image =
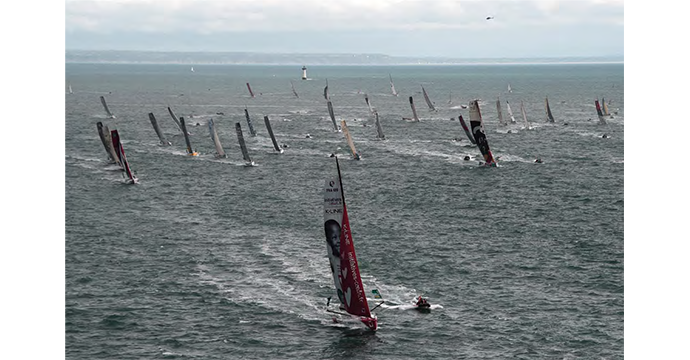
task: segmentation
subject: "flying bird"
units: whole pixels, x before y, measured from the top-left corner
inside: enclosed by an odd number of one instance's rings
[[[494,17],[493,16],[490,16],[486,17],[486,20],[494,19]]]

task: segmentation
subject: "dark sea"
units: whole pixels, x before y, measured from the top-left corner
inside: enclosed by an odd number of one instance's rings
[[[624,64],[465,65],[461,66],[307,66],[308,80],[301,80],[301,66],[197,65],[167,65],[66,63],[64,76],[74,92],[65,94],[65,358],[70,359],[618,359],[624,358]],[[380,328],[374,334],[358,324],[334,323],[325,308],[327,298],[334,295],[323,225],[323,182],[337,173],[333,152],[338,156],[353,237],[365,290],[378,289],[387,303],[375,310]],[[469,142],[457,118],[470,119],[465,104],[479,98],[487,139],[499,166],[494,168],[478,166],[479,150]],[[109,162],[97,131],[97,121],[119,131],[127,158],[140,184],[126,185],[121,171]],[[353,160],[343,134],[334,131],[322,92],[327,81],[336,119],[346,121],[362,160]],[[188,122],[192,147],[202,155],[187,157],[184,138],[167,112],[168,105]],[[239,121],[255,167],[245,167],[234,128]],[[228,158],[217,160],[207,125],[212,118]],[[365,92],[379,115],[386,140],[377,140],[374,120],[364,100]],[[423,294],[435,308],[426,314],[409,308],[414,296]],[[278,143],[287,146],[282,154],[275,153],[262,117],[269,116]],[[599,124],[594,99],[605,99],[613,116]],[[161,146],[147,115],[153,113],[172,146]],[[509,119],[508,101],[518,124],[499,125],[496,104],[500,97],[504,119]],[[413,96],[421,122],[402,120],[412,116],[408,96]],[[556,122],[547,124],[544,102],[547,96]],[[243,108],[247,108],[258,136],[250,136]],[[532,130],[523,129],[520,103],[525,107]],[[423,101],[422,85],[438,110],[432,112]],[[104,96],[115,119],[108,118],[98,97]],[[389,73],[400,96],[391,95]],[[251,98],[245,84],[249,82],[256,96]],[[291,80],[299,97],[292,95]]]

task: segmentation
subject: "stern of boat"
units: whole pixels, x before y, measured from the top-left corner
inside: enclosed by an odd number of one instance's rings
[[[377,317],[373,316],[375,317],[361,317],[360,319],[370,330],[375,331],[378,329],[378,321]]]

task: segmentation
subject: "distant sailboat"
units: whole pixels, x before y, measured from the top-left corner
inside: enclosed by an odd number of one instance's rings
[[[184,136],[187,148],[186,147],[187,155],[192,156],[199,156],[199,153],[193,150],[190,141],[185,122],[184,117],[180,117],[179,119],[183,131],[182,131]]]
[[[531,129],[532,129],[530,124],[527,118],[526,112],[524,107],[524,103],[522,102],[521,102],[521,111],[523,119],[524,124],[524,128],[528,130]]]
[[[149,113],[148,115],[151,123],[160,141],[161,146],[162,145],[171,146],[172,144],[171,142],[166,139],[158,124],[156,119],[153,113]]]
[[[377,139],[384,140],[385,138],[379,118],[378,112],[374,110],[376,128],[377,130]]]
[[[602,104],[603,115],[607,116],[612,117],[610,113],[608,108],[608,104],[605,101],[603,97],[602,96],[601,106]]]
[[[113,146],[112,138],[111,137],[111,133],[107,125],[102,124],[102,122],[98,121],[97,126],[99,136],[103,144],[107,154],[109,158],[109,161],[122,167],[122,165],[119,160],[119,158]]]
[[[428,95],[423,86],[421,86],[422,88],[424,99],[428,106],[431,111],[436,111],[435,107],[434,106],[430,100]]]
[[[328,81],[326,78],[326,84],[324,88],[323,95],[325,99],[326,100],[328,101],[329,100],[328,89]]]
[[[478,100],[474,100],[469,103],[470,126],[477,145],[485,160],[484,166],[497,166],[496,162],[490,150],[483,126]]]
[[[242,132],[241,125],[238,121],[236,124],[236,131],[238,139],[239,144],[243,155],[243,159],[246,161],[245,166],[254,166],[255,164],[251,159],[248,153],[247,149]]]
[[[218,158],[227,158],[227,156],[220,142],[215,126],[213,119],[209,119],[208,124],[209,128],[209,132],[215,147],[216,151],[215,157]]]
[[[512,93],[512,89],[510,84],[508,84],[508,92],[511,93]]]
[[[170,107],[167,107],[169,113],[171,117],[177,126],[180,131],[180,132],[184,133],[184,132],[180,123],[180,122]],[[191,133],[187,133],[188,135],[192,135]]]
[[[335,118],[332,104],[330,100],[327,101],[328,112],[334,126],[334,130],[336,131],[340,131],[340,129],[339,129]]]
[[[411,96],[410,95],[409,100],[413,114],[413,117],[415,121],[420,121],[417,115],[416,109],[413,101],[413,97]]]
[[[546,97],[545,100],[545,108],[547,117],[547,121],[553,123],[555,122],[555,120],[552,114],[549,104],[548,97]]]
[[[269,120],[268,116],[264,116],[264,119],[265,125],[269,134],[275,151],[279,153],[283,153],[283,149],[279,146],[276,140]]]
[[[250,131],[250,135],[253,137],[254,137],[258,134],[255,131],[249,115],[248,110],[246,107],[244,109],[245,115],[248,125]]]
[[[69,94],[73,94],[72,88],[70,83],[69,85],[68,83],[68,92]]]
[[[398,94],[395,89],[391,74],[389,74],[390,84],[391,89],[392,93],[392,95],[397,96],[398,96]]]
[[[115,118],[115,117],[111,112],[109,109],[105,99],[104,96],[100,96],[100,99],[103,106],[106,112],[106,113],[109,118]]]
[[[516,123],[516,121],[513,114],[512,110],[508,101],[506,101],[507,107],[508,112],[511,120],[511,123],[514,124]]]
[[[598,117],[600,125],[601,124],[606,124],[606,122],[604,118],[604,115],[601,108],[598,100],[596,98],[595,100],[595,104]]]
[[[462,127],[468,138],[472,144],[476,144],[476,142],[473,136],[463,118],[461,114],[459,117],[459,121]]]
[[[252,98],[256,97],[255,96],[251,88],[249,83],[247,81],[246,85],[250,94],[250,97]]]
[[[296,98],[299,98],[299,96],[296,91],[293,83],[292,80],[290,80],[292,91]]]
[[[129,184],[137,184],[138,180],[136,176],[132,172],[127,160],[123,147],[120,140],[119,135],[117,130],[112,130],[111,135],[113,146],[116,152],[120,162],[123,167],[123,172],[128,178],[126,182]]]
[[[355,160],[360,160],[361,158],[360,154],[356,151],[355,146],[348,128],[347,127],[345,120],[341,120],[341,125],[342,131],[350,148],[351,152],[352,155]]]
[[[372,107],[370,103],[368,95],[365,92],[364,97],[364,98],[370,112],[373,114],[375,111]]]
[[[507,124],[507,123],[503,118],[501,106],[500,99],[497,99],[496,104],[498,117],[499,123],[502,126],[506,126]]]

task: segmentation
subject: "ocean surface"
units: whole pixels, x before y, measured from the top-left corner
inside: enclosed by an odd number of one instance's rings
[[[200,65],[183,65],[65,64],[65,77],[73,92],[65,91],[65,357],[73,359],[622,359],[624,355],[624,64],[424,66],[307,66],[310,80],[301,80],[301,67]],[[335,323],[325,309],[327,297],[334,296],[323,224],[324,179],[337,175],[332,153],[338,155],[353,236],[365,290],[379,289],[386,303],[377,309],[379,331],[372,333],[359,324]],[[479,98],[487,139],[499,166],[492,168],[478,166],[479,150],[469,142],[456,117],[470,121],[466,104]],[[118,168],[110,164],[96,128],[98,120],[118,131],[138,185],[126,185]],[[362,160],[353,161],[343,134],[334,131],[322,92],[327,80],[336,118],[346,121]],[[202,154],[198,157],[187,156],[184,138],[167,112],[168,105],[188,122],[192,147]],[[240,122],[254,167],[245,167],[234,127]],[[218,159],[206,124],[212,118],[228,158]],[[379,114],[386,140],[377,140],[374,120],[364,100],[365,92]],[[428,314],[410,309],[411,299],[422,293],[434,307]],[[278,143],[287,146],[281,155],[274,151],[262,117],[269,116]],[[504,119],[508,118],[508,101],[518,123],[500,127],[495,102],[500,97]],[[598,123],[594,100],[604,98],[614,116]],[[147,115],[153,113],[172,146],[161,146]],[[402,120],[412,116],[408,96],[413,96],[421,122]],[[258,136],[250,137],[243,108],[247,107]],[[544,103],[547,96],[556,122],[547,124]],[[520,103],[525,107],[532,130],[523,129]],[[438,110],[431,112],[423,100],[422,85]],[[98,96],[104,96],[115,118],[108,118]],[[389,73],[400,96],[391,95]],[[245,83],[249,83],[256,96],[251,99]],[[292,95],[291,80],[299,97]]]

